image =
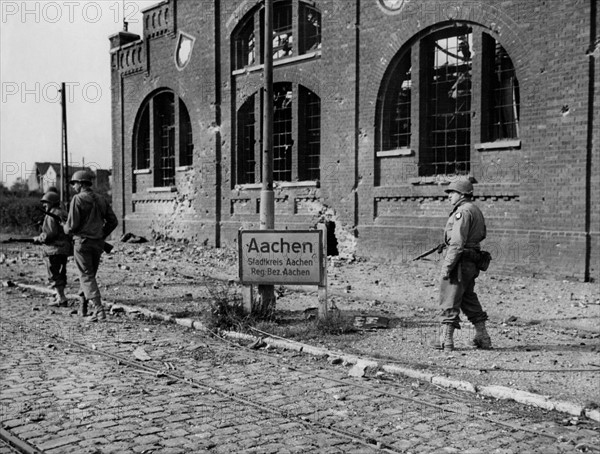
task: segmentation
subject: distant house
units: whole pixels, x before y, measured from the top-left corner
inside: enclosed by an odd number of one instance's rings
[[[46,192],[51,186],[60,189],[62,184],[61,169],[60,163],[48,162],[36,162],[34,166],[35,171],[31,173],[27,181],[29,190],[32,191]],[[110,179],[111,171],[104,169],[98,169],[94,172],[96,175],[94,182],[94,186],[107,192],[110,190]],[[77,170],[87,170],[92,171],[89,167],[69,166],[68,177],[70,178]]]
[[[34,191],[45,192],[48,188],[48,187],[56,185],[58,175],[60,172],[60,164],[56,164],[47,162],[34,163],[34,171],[30,173],[27,182],[30,191]]]

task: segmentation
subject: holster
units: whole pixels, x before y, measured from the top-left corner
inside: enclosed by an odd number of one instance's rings
[[[474,262],[478,270],[483,271],[487,270],[490,264],[492,258],[490,253],[486,251],[479,250],[473,249],[464,249],[461,258],[464,260]]]

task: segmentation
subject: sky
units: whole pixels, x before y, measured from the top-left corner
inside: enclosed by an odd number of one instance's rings
[[[105,169],[111,169],[111,105],[109,36],[122,30],[124,17],[129,23],[129,31],[141,35],[142,31],[142,10],[159,2],[159,0],[38,1],[30,0],[22,1],[0,0],[0,74],[1,88],[0,111],[0,180],[9,187],[18,177],[26,179],[33,170],[35,162],[60,162],[62,146],[61,133],[61,108],[59,88],[62,82],[66,83],[69,163]]]

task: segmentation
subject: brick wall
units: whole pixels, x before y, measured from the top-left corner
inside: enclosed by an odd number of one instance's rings
[[[450,23],[468,24],[477,33],[485,32],[501,43],[512,59],[521,88],[520,146],[503,149],[471,149],[471,173],[476,179],[476,200],[486,216],[488,227],[486,246],[495,256],[494,267],[499,271],[578,279],[585,278],[587,256],[589,276],[598,278],[600,254],[600,171],[596,152],[600,77],[597,67],[594,74],[595,91],[590,83],[590,59],[600,57],[600,50],[590,47],[591,1],[568,2],[440,1],[405,2],[403,11],[387,11],[375,0],[316,0],[314,4],[322,13],[322,48],[316,57],[275,66],[274,81],[286,81],[305,86],[321,98],[321,176],[319,185],[289,185],[275,189],[276,228],[310,228],[320,221],[334,221],[342,253],[363,255],[385,260],[403,260],[439,241],[449,208],[439,180],[418,177],[419,131],[425,122],[420,115],[413,116],[412,153],[377,157],[375,130],[377,99],[389,64],[400,51],[435,28]],[[236,186],[231,175],[235,146],[236,111],[248,96],[260,90],[263,81],[260,69],[232,75],[232,32],[240,22],[259,7],[259,0],[206,0],[193,2],[171,0],[145,12],[148,25],[140,41],[125,33],[111,38],[112,58],[114,206],[123,230],[145,235],[156,234],[221,245],[236,241],[238,228],[258,228],[261,188]],[[177,172],[174,192],[154,192],[153,174],[133,175],[132,163],[134,122],[142,105],[157,89],[171,89],[185,104],[190,115],[194,142],[193,168]],[[175,53],[182,32],[194,40],[190,61],[182,70],[176,66]],[[472,144],[478,142],[481,119],[477,114],[471,120]],[[473,80],[473,93],[481,93],[481,81]],[[419,90],[419,82],[414,80],[412,90]]]

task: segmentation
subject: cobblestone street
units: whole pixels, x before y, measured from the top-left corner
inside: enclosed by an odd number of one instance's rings
[[[380,373],[364,378],[349,377],[346,367],[306,355],[273,349],[256,351],[171,324],[165,324],[113,315],[106,324],[89,324],[69,314],[69,309],[50,310],[42,296],[25,290],[1,296],[1,390],[2,428],[46,453],[175,452],[366,452],[379,449],[388,452],[476,452],[523,453],[579,452],[588,448],[597,432],[582,427],[563,426],[557,413],[522,407],[514,403],[478,399],[471,394],[443,390],[412,380]]]

